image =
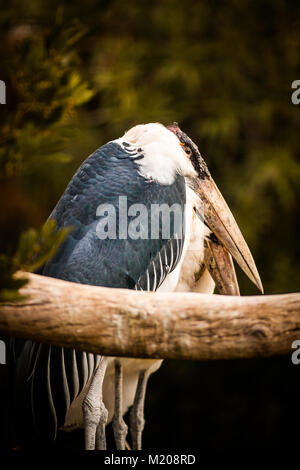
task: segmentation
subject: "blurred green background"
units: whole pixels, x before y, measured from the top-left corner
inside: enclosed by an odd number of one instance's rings
[[[0,105],[0,239],[1,243],[0,278],[4,287],[8,286],[7,267],[15,255],[21,233],[30,228],[40,229],[81,162],[95,149],[138,123],[157,122],[167,124],[177,121],[181,127],[198,145],[216,182],[228,203],[254,255],[267,294],[299,291],[300,245],[299,203],[300,189],[300,107],[291,103],[291,83],[300,77],[300,3],[280,0],[210,1],[135,0],[128,2],[120,0],[76,0],[63,4],[56,0],[33,0],[25,3],[20,0],[14,0],[0,9],[1,50],[0,78],[7,85],[7,105]],[[299,372],[288,357],[263,360],[206,363],[169,361],[151,378],[146,413],[145,447],[212,447],[275,445],[287,436],[286,427],[293,434],[298,408],[295,390],[299,387]],[[257,293],[248,280],[238,271],[242,295]]]

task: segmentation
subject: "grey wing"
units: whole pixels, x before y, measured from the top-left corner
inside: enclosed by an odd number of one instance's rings
[[[124,150],[114,144],[108,144],[88,158],[72,179],[64,194],[51,215],[57,222],[58,227],[73,225],[74,229],[68,236],[58,253],[43,267],[42,274],[75,282],[103,286],[155,291],[164,281],[167,275],[174,270],[180,259],[184,242],[184,224],[185,186],[183,176],[177,175],[172,185],[164,186],[151,181],[146,181],[139,174],[137,165],[130,154],[124,156]],[[15,400],[20,417],[21,435],[37,434],[47,439],[55,439],[58,428],[64,424],[66,414],[72,402],[84,388],[99,363],[99,356],[68,349],[26,341],[18,345],[15,360]],[[126,195],[128,207],[142,202],[147,210],[148,238],[128,238],[99,239],[97,228],[100,219],[95,216],[100,203],[109,203],[115,207],[117,221],[120,214],[119,195]],[[181,210],[182,216],[181,224],[175,223],[175,214],[170,212],[169,234],[166,238],[163,233],[163,221],[160,217],[156,237],[150,237],[151,223],[151,206],[165,203],[169,207],[174,205]],[[138,219],[129,215],[127,221],[128,226]]]

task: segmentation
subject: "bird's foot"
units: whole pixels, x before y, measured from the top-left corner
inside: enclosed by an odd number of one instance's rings
[[[114,432],[115,442],[117,450],[125,450],[126,448],[126,440],[128,429],[128,427],[122,417],[120,418],[122,419],[113,419],[113,424],[112,422]]]
[[[83,413],[85,434],[85,450],[94,450],[95,448],[99,450],[106,450],[106,443],[105,428],[108,417],[108,412],[103,402],[102,395],[102,386],[107,364],[106,357],[100,363],[94,375],[88,392],[83,401],[82,409]]]
[[[130,429],[132,440],[132,448],[135,450],[141,450],[142,446],[142,433],[144,428],[145,422],[143,416],[137,416],[134,411],[134,409],[132,409],[130,415]]]
[[[126,439],[128,428],[123,418],[123,369],[121,364],[119,360],[115,360],[115,396],[114,415],[112,425],[113,423],[113,428],[115,440],[116,448],[119,450],[125,450],[126,446]]]
[[[106,434],[105,430],[108,417],[108,412],[103,403],[102,402],[101,413],[99,421],[96,432],[95,445],[96,450],[106,450]]]
[[[130,429],[132,440],[132,448],[135,450],[142,450],[142,434],[144,427],[145,423],[144,416],[144,404],[147,382],[149,376],[146,371],[140,371],[135,397],[134,402],[132,408],[130,412]]]

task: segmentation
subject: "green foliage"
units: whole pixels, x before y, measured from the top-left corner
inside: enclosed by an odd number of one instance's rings
[[[74,48],[86,31],[77,21],[66,29],[63,25],[55,24],[54,31],[49,32],[35,31],[21,42],[16,41],[13,53],[6,61],[10,82],[17,99],[17,108],[8,113],[1,129],[1,142],[5,144],[0,147],[0,171],[3,176],[34,174],[44,165],[51,163],[64,163],[70,160],[71,156],[67,153],[68,135],[73,130],[69,120],[74,116],[76,108],[91,99],[93,92],[75,68],[78,62],[78,58]]]
[[[13,27],[7,34],[7,47],[12,49],[4,54],[4,65],[7,78],[6,82],[10,93],[4,116],[0,120],[0,166],[2,198],[5,202],[5,212],[16,211],[16,216],[20,214],[17,204],[21,203],[7,198],[7,188],[19,180],[18,188],[25,200],[29,199],[27,206],[37,200],[37,205],[49,204],[49,196],[48,189],[53,190],[52,179],[58,171],[58,167],[69,162],[71,158],[68,148],[70,138],[75,135],[74,121],[77,117],[77,109],[92,98],[94,92],[79,71],[80,58],[76,50],[77,43],[87,34],[87,27],[82,26],[78,20],[70,21],[67,27],[63,24],[59,10],[52,29],[36,27]],[[70,229],[66,228],[57,231],[53,220],[48,221],[40,230],[31,227],[26,230],[21,216],[19,224],[14,221],[12,230],[17,227],[20,236],[18,246],[11,246],[10,238],[1,240],[1,251],[7,249],[7,253],[1,255],[0,270],[0,300],[19,300],[20,296],[17,291],[26,281],[12,278],[16,270],[35,271],[53,256]],[[13,216],[9,217],[2,216],[3,233],[8,234],[7,222],[12,222]],[[38,221],[32,220],[33,225],[38,225]]]
[[[10,257],[0,253],[0,301],[13,301],[22,300],[23,297],[18,293],[18,289],[25,285],[27,281],[21,278],[15,279],[14,275],[17,270],[27,271],[31,272],[39,269],[54,255],[65,238],[72,229],[72,227],[67,227],[57,230],[55,221],[51,219],[44,224],[40,231],[31,228],[21,234],[18,247],[14,256]]]
[[[13,276],[17,268],[12,259],[5,255],[1,254],[0,255],[0,302],[5,302],[18,301],[24,298],[19,294],[18,290],[22,287],[27,283],[27,279],[15,279]]]
[[[56,231],[56,225],[54,220],[50,218],[44,225],[40,231],[33,229],[29,229],[23,233],[21,235],[18,248],[14,258],[14,262],[20,269],[28,271],[35,271],[45,264],[56,252],[65,238],[72,229],[72,227],[66,227]]]

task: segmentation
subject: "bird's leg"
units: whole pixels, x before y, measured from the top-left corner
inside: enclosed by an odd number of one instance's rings
[[[141,450],[142,446],[142,434],[144,427],[145,423],[144,416],[144,405],[146,389],[149,374],[145,370],[140,372],[136,391],[133,405],[130,412],[130,429],[132,440],[132,448],[135,450]]]
[[[115,397],[114,414],[112,422],[116,446],[117,450],[125,450],[125,445],[128,428],[126,424],[123,419],[123,373],[122,366],[119,360],[115,360]]]
[[[85,435],[85,450],[94,450],[95,446],[99,450],[105,450],[106,448],[105,426],[108,418],[108,413],[103,402],[102,387],[107,365],[107,358],[102,358],[102,359],[94,375],[90,386],[86,396],[84,398],[82,407],[83,411]]]

